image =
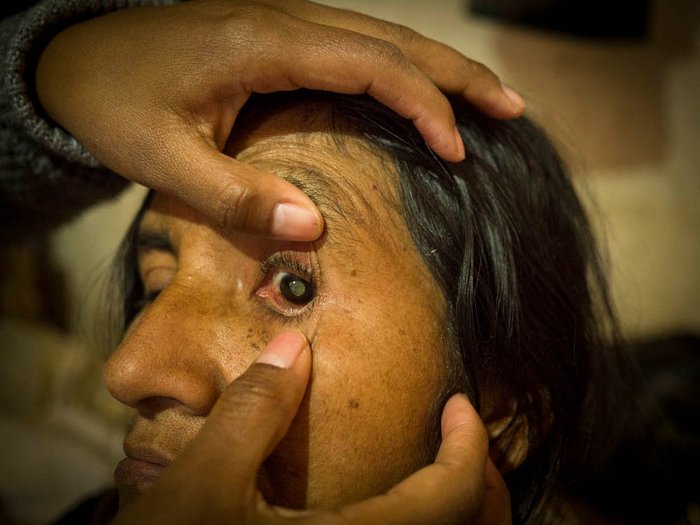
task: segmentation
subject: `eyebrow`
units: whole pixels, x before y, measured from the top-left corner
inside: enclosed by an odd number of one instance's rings
[[[342,178],[342,183],[329,174],[312,167],[304,166],[296,166],[279,172],[276,174],[291,183],[304,192],[316,205],[323,216],[329,230],[339,230],[343,236],[348,236],[356,224],[366,224],[371,215],[373,208],[362,192],[355,183],[346,178]]]
[[[276,175],[294,185],[306,194],[314,203],[322,214],[326,223],[326,230],[330,230],[328,239],[331,243],[337,237],[331,233],[337,230],[344,239],[352,239],[352,231],[356,225],[366,225],[373,215],[373,207],[354,182],[339,177],[344,183],[339,182],[332,175],[310,166],[304,166],[294,165],[278,171]],[[177,256],[178,251],[171,239],[169,231],[143,228],[143,215],[138,222],[138,229],[135,240],[135,246],[137,253],[147,253],[151,251],[165,251]]]

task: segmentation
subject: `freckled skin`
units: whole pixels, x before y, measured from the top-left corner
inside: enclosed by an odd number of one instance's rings
[[[297,328],[310,338],[314,361],[310,388],[287,436],[265,464],[259,483],[269,501],[292,506],[333,508],[383,492],[426,463],[429,422],[445,381],[444,300],[414,247],[398,213],[388,205],[385,196],[394,180],[384,164],[364,149],[349,147],[342,152],[332,145],[322,123],[309,123],[307,117],[301,135],[299,113],[292,110],[264,119],[255,129],[249,130],[228,152],[258,167],[274,171],[293,162],[319,168],[335,177],[347,177],[365,192],[364,198],[372,205],[373,220],[345,229],[328,224],[328,237],[312,246],[278,242],[237,233],[225,236],[184,203],[158,193],[143,220],[143,227],[166,230],[177,248],[178,257],[140,258],[140,270],[147,290],[153,275],[165,283],[158,299],[143,312],[109,360],[105,379],[114,397],[133,407],[137,416],[127,442],[155,444],[175,456],[193,439],[225,386],[243,372],[269,340],[284,329]],[[309,311],[299,318],[280,316],[258,295],[260,261],[279,250],[300,249],[320,267],[323,278]],[[123,489],[124,502],[131,495]]]

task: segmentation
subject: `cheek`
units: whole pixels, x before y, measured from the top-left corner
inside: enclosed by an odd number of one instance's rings
[[[211,348],[216,348],[221,369],[224,373],[223,382],[226,386],[241,375],[254,361],[267,344],[276,334],[278,330],[270,329],[264,324],[250,318],[244,323],[237,323],[226,320],[211,326],[207,335],[206,340]]]
[[[313,380],[308,398],[308,417],[303,423],[308,431],[308,481],[307,502],[309,506],[334,507],[383,492],[425,464],[428,438],[434,402],[439,395],[442,382],[441,350],[436,346],[439,336],[427,312],[397,312],[397,308],[388,310],[375,299],[369,298],[352,304],[338,305],[325,313],[312,340],[314,356]]]

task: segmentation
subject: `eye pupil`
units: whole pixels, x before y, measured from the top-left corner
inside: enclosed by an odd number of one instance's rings
[[[280,285],[280,290],[285,299],[295,304],[303,304],[307,303],[313,299],[314,293],[312,284],[294,275],[288,274],[282,278]]]
[[[289,282],[289,289],[292,294],[296,297],[303,297],[306,291],[306,284],[299,280],[293,280]]]

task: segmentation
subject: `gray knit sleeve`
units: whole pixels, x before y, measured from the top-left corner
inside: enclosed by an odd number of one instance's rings
[[[41,52],[51,38],[67,26],[122,8],[178,3],[172,0],[44,0],[26,11],[0,21],[0,174],[0,240],[11,240],[39,234],[73,217],[90,205],[114,196],[127,185],[127,181],[106,169],[68,133],[50,120],[43,112],[35,96],[33,83],[36,65]]]

